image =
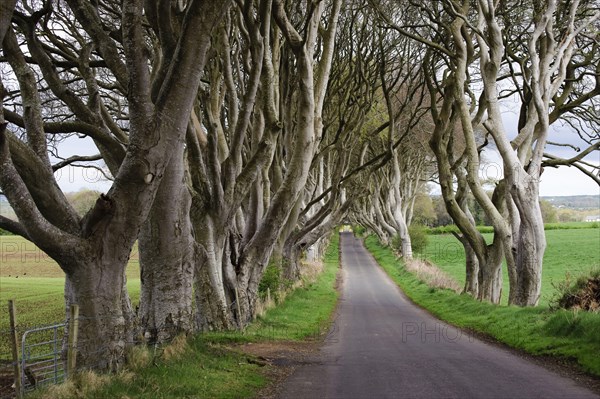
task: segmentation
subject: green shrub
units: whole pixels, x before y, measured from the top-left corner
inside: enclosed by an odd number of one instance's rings
[[[429,234],[434,235],[449,234],[453,232],[458,233],[460,232],[457,226],[452,224],[453,225],[447,225],[430,228],[425,228],[427,229],[425,231]]]
[[[425,249],[427,246],[429,240],[428,235],[428,230],[425,226],[416,224],[408,227],[411,243],[413,253],[424,253]],[[401,252],[402,246],[401,240],[399,235],[395,235],[391,241],[391,248],[397,252]]]
[[[599,305],[600,299],[600,268],[590,269],[587,273],[580,275],[575,281],[570,274],[566,275],[565,280],[553,285],[556,290],[556,294],[550,301],[550,307],[553,309],[576,309],[583,310],[600,311]]]
[[[416,224],[412,224],[414,225],[409,226],[409,233],[411,240],[412,248],[413,252],[421,254],[425,251],[429,239],[427,234],[427,230],[425,226]]]
[[[364,236],[366,232],[366,228],[362,226],[358,225],[354,225],[353,227],[352,225],[352,229],[355,235],[355,236],[360,237]]]
[[[271,260],[268,265],[262,277],[261,281],[259,285],[259,295],[263,298],[267,297],[266,296],[269,289],[272,295],[276,295],[281,288],[282,284],[282,269],[281,262],[277,261]]]

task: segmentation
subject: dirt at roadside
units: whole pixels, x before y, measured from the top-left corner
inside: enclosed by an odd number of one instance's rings
[[[323,335],[316,338],[308,339],[304,341],[273,341],[255,342],[233,345],[229,348],[235,351],[249,355],[247,361],[265,367],[264,373],[269,381],[267,385],[257,393],[256,398],[267,399],[273,399],[278,398],[284,382],[299,366],[320,363],[320,349],[323,345],[327,335]],[[333,289],[341,292],[343,284],[342,268],[340,263]],[[333,324],[338,313],[339,305],[339,300],[330,316],[330,324]],[[304,276],[310,279],[315,278],[318,273],[313,276]],[[317,267],[313,263],[313,269]],[[303,268],[306,270],[311,268]]]
[[[273,399],[277,397],[283,381],[292,374],[297,367],[303,365],[317,363],[319,360],[319,348],[323,343],[319,340],[313,340],[304,342],[288,341],[278,341],[249,343],[233,346],[233,350],[247,354],[251,356],[247,361],[266,367],[265,374],[269,380],[268,385],[259,391],[256,397],[258,398]]]

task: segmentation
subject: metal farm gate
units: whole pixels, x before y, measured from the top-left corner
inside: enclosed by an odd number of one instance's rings
[[[66,373],[65,366],[66,360],[63,355],[63,342],[66,331],[66,324],[58,324],[50,326],[37,328],[25,331],[22,337],[22,355],[20,360],[21,376],[21,388],[24,393],[46,385],[59,383],[65,380]]]

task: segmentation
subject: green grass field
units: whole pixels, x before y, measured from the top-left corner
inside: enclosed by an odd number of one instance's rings
[[[596,222],[562,222],[558,223],[546,223],[544,227],[546,231],[550,230],[565,229],[581,229],[600,228],[600,223]],[[427,233],[431,235],[446,234],[450,234],[454,232],[458,233],[459,231],[458,226],[450,224],[452,225],[447,225],[435,227],[427,227],[426,229]],[[482,233],[493,233],[493,227],[491,226],[479,225],[475,227]]]
[[[546,230],[547,247],[544,257],[542,280],[542,295],[540,301],[540,305],[546,305],[556,292],[553,285],[564,280],[567,276],[574,277],[591,269],[600,267],[600,228],[578,228],[574,229]],[[443,235],[430,235],[428,244],[423,256],[444,270],[463,285],[465,280],[465,264],[464,251],[462,245],[454,236],[445,234]],[[504,266],[503,275],[503,303],[506,304],[509,289],[506,269]],[[491,243],[492,234],[484,234],[485,238]]]
[[[62,323],[65,319],[64,285],[65,277],[59,265],[33,244],[21,237],[13,236],[0,236],[0,359],[8,358],[10,354],[8,339],[9,320],[7,302],[11,299],[15,300],[17,315],[18,331],[23,332],[28,328]],[[128,288],[134,306],[139,303],[140,288],[139,259],[136,246],[133,251],[127,270]]]

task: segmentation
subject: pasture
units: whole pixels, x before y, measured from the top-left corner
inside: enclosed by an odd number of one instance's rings
[[[547,246],[544,258],[542,277],[542,295],[540,299],[540,305],[547,305],[556,292],[554,285],[568,278],[575,280],[577,276],[591,269],[600,267],[600,228],[576,228],[574,229],[564,229],[546,230]],[[428,260],[432,262],[456,279],[460,284],[464,286],[465,276],[465,259],[462,245],[454,236],[447,234],[429,236],[429,242],[423,256]],[[506,305],[509,289],[507,272],[504,266],[503,273],[503,288],[502,303]],[[484,234],[487,241],[491,242],[492,234]]]
[[[65,276],[59,266],[47,255],[33,244],[21,237],[13,236],[0,236],[0,358],[8,358],[10,353],[8,345],[8,337],[9,323],[7,301],[12,298],[16,301],[18,330],[22,332],[28,328],[63,322],[65,320],[64,289]],[[134,307],[139,301],[140,290],[139,259],[136,245],[133,250],[127,270],[128,288]]]

